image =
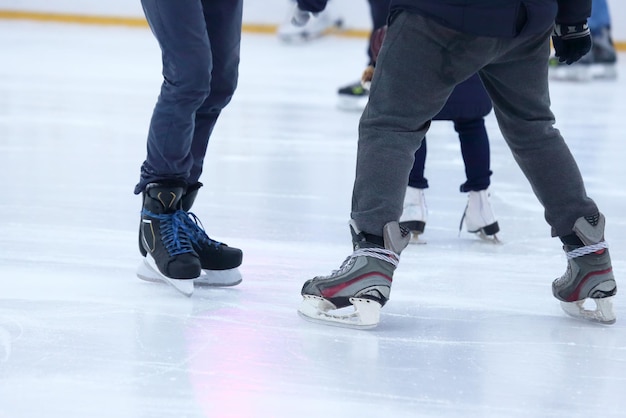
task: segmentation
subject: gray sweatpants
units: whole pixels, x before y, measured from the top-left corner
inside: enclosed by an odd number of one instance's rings
[[[362,231],[381,236],[384,224],[399,219],[414,154],[430,126],[430,121],[442,108],[455,85],[478,72],[492,100],[499,127],[516,160],[545,210],[545,219],[552,228],[552,236],[569,235],[577,218],[598,213],[597,205],[587,196],[578,166],[558,130],[553,127],[555,120],[550,108],[548,84],[548,67],[550,30],[537,36],[509,39],[472,36],[449,29],[417,14],[400,12],[390,25],[380,53],[371,87],[369,102],[360,120],[356,175],[352,200],[352,217]]]

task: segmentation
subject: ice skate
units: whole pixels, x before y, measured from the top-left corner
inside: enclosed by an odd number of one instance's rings
[[[188,212],[188,221],[189,233],[194,250],[198,253],[202,267],[202,272],[200,276],[194,280],[195,284],[209,286],[234,286],[242,282],[242,277],[238,269],[242,261],[242,251],[238,249],[212,239],[207,235],[195,214]]]
[[[480,238],[492,241],[496,243],[500,242],[496,235],[499,230],[499,226],[496,220],[489,201],[489,193],[485,190],[479,191],[470,191],[468,194],[468,202],[461,220],[459,227],[460,232],[464,222],[468,232],[477,234]]]
[[[141,279],[149,281],[162,281],[169,284],[182,294],[189,296],[193,293],[193,279],[199,277],[201,272],[201,265],[198,254],[194,251],[188,231],[188,216],[182,209],[181,202],[184,186],[176,184],[170,184],[150,183],[143,193],[143,209],[141,213],[140,234],[140,251],[145,257],[137,272],[137,276]]]
[[[339,269],[326,276],[319,276],[305,282],[302,291],[303,300],[298,312],[304,319],[326,324],[361,329],[373,328],[379,323],[381,307],[385,305],[389,298],[393,274],[398,264],[401,251],[409,244],[409,233],[396,222],[391,222],[385,225],[381,245],[368,241],[371,237],[359,231],[352,220],[350,226],[353,239],[354,251],[342,264]]]
[[[227,245],[212,239],[208,236],[197,216],[190,211],[196,198],[202,183],[198,183],[189,186],[183,197],[181,202],[183,211],[188,214],[187,223],[189,236],[194,250],[199,256],[202,268],[202,275],[193,281],[198,285],[211,286],[235,286],[242,282],[242,277],[238,269],[242,262],[243,255],[241,250]]]
[[[425,241],[419,239],[419,236],[424,233],[428,212],[424,193],[424,189],[421,189],[408,186],[406,192],[403,205],[403,211],[400,220],[400,226],[409,230],[411,235],[411,243],[425,243]]]
[[[618,77],[617,70],[617,54],[608,27],[593,35],[593,43],[591,51],[588,53],[577,62],[570,65],[558,62],[556,56],[550,59],[549,75],[552,80],[586,82],[594,80],[614,80]]]
[[[604,231],[605,219],[602,213],[592,217],[579,218],[574,225],[574,233],[579,238],[583,245],[573,245],[565,244],[564,248],[568,261],[567,269],[564,275],[554,281],[552,285],[553,295],[560,301],[562,309],[571,316],[605,324],[612,324],[616,322],[616,316],[613,310],[612,302],[617,291],[607,244],[604,239]],[[587,309],[584,304],[588,301],[595,303],[595,309]]]
[[[338,100],[337,105],[339,109],[349,111],[362,111],[365,107],[369,99],[369,90],[365,87],[361,81],[339,88],[338,91]]]
[[[287,43],[304,43],[331,33],[340,29],[343,25],[343,20],[339,18],[334,17],[328,7],[323,11],[310,17],[309,21],[303,26],[297,26],[292,23],[293,12],[291,10],[287,18],[279,27],[277,31],[277,35],[280,40]]]

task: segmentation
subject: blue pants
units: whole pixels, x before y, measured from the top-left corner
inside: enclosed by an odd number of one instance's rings
[[[592,12],[590,17],[588,20],[589,27],[592,33],[593,34],[597,33],[602,29],[610,26],[611,22],[609,10],[607,0],[592,0]]]
[[[151,29],[161,48],[164,81],[151,119],[147,141],[147,157],[141,167],[140,181],[135,188],[135,194],[141,193],[149,182],[181,181],[191,184],[197,183],[200,177],[209,139],[221,110],[229,103],[237,85],[242,21],[242,0],[141,0],[144,12]]]
[[[490,177],[492,173],[490,169],[490,152],[489,139],[485,128],[484,119],[483,117],[471,120],[453,120],[454,128],[459,137],[462,155],[465,166],[466,181],[460,187],[460,192],[478,191],[487,189],[490,184]],[[428,182],[424,175],[427,150],[427,145],[426,138],[424,138],[420,147],[414,154],[415,160],[409,176],[408,186],[423,189],[428,188]]]
[[[369,2],[371,19],[372,21],[372,32],[379,28],[383,27],[387,23],[387,19],[389,14],[389,9],[391,0],[368,0]],[[373,65],[373,60],[371,48],[371,43],[368,43],[367,52],[369,59],[368,65]]]

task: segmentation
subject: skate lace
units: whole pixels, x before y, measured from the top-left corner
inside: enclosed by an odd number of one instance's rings
[[[590,245],[577,248],[566,253],[567,259],[571,259],[593,253],[603,249],[609,248],[607,242],[603,241],[598,243]]]
[[[369,257],[376,258],[389,263],[396,267],[397,267],[399,262],[399,258],[397,254],[390,250],[385,249],[381,248],[361,248],[354,251],[351,255],[346,258],[338,269],[332,271],[329,277],[339,275],[345,272],[351,265],[353,260],[360,256],[364,256]]]
[[[194,244],[198,245],[202,244],[206,245],[210,245],[218,247],[223,243],[214,240],[209,237],[206,233],[200,220],[195,214],[191,212],[187,212],[185,218],[185,226],[191,240]]]
[[[171,214],[155,214],[144,209],[144,214],[159,221],[161,239],[168,253],[172,256],[193,252],[193,249],[188,232],[188,228],[185,227],[187,217],[185,211],[179,210]]]

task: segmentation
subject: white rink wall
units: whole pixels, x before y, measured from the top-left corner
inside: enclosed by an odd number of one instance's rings
[[[139,0],[31,0],[0,0],[0,10],[14,10],[23,11],[112,16],[127,17],[143,17]],[[244,0],[244,23],[251,24],[275,25],[284,20],[290,6],[289,0]],[[367,0],[333,0],[329,6],[333,12],[342,17],[347,28],[367,30],[371,27]],[[626,42],[626,0],[609,0],[613,24],[613,35],[616,40],[622,43]]]

